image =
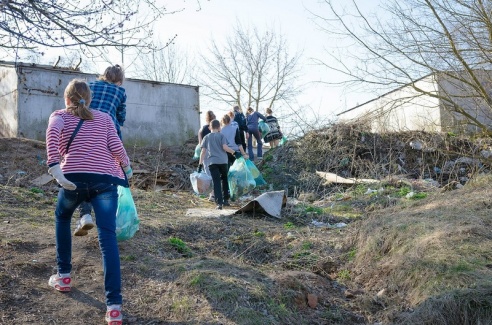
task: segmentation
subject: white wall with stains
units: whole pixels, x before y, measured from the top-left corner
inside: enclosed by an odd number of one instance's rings
[[[126,120],[121,130],[125,145],[150,146],[182,144],[190,138],[195,136],[200,126],[199,103],[199,87],[195,86],[131,79],[126,79],[123,85],[127,93],[127,111]],[[44,141],[49,116],[55,110],[64,108],[64,101],[63,96],[64,90],[69,81],[76,78],[92,81],[96,79],[96,75],[45,66],[5,62],[0,62],[0,136],[7,137],[22,137]]]

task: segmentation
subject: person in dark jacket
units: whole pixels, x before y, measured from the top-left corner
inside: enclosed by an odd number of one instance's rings
[[[260,161],[262,158],[262,142],[258,123],[260,118],[266,122],[266,117],[261,114],[253,109],[254,108],[249,107],[247,111],[247,124],[249,136],[248,139],[248,153],[250,161],[254,161],[254,156],[252,138],[254,136],[257,142],[257,157]]]
[[[243,148],[243,150],[246,150],[246,140],[249,136],[248,131],[247,122],[246,118],[242,112],[242,111],[239,106],[234,106],[233,111],[234,115],[234,119],[233,119],[238,125],[240,133],[241,144]]]

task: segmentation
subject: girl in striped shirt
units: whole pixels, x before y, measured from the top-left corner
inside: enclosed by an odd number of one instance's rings
[[[88,108],[91,100],[91,91],[86,82],[81,80],[72,80],[65,89],[65,109],[55,111],[51,114],[46,134],[47,157],[48,171],[61,186],[59,191],[55,214],[56,251],[58,272],[50,277],[48,284],[57,290],[65,292],[71,290],[71,263],[72,239],[70,227],[72,215],[79,204],[84,201],[91,202],[95,212],[98,237],[102,255],[107,309],[106,320],[109,324],[122,324],[121,306],[122,302],[120,261],[116,235],[116,214],[118,198],[117,185],[128,187],[128,179],[133,175],[129,159],[109,114]]]

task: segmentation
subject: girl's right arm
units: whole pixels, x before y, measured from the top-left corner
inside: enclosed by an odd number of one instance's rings
[[[48,126],[46,133],[46,139],[47,161],[47,165],[50,167],[54,165],[59,164],[60,160],[59,146],[60,142],[60,134],[64,127],[64,121],[62,117],[58,115],[56,111],[50,115]]]

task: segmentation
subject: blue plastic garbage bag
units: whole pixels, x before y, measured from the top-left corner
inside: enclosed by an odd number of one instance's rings
[[[247,194],[255,188],[256,184],[255,180],[252,173],[249,169],[246,164],[246,160],[242,157],[235,160],[232,166],[230,167],[228,175],[228,181],[231,200],[235,200],[241,196]]]
[[[200,158],[201,148],[200,144],[197,144],[197,146],[195,148],[193,159],[196,160]]]
[[[255,180],[256,184],[256,186],[259,186],[267,184],[267,183],[262,176],[261,173],[254,163],[250,160],[248,158],[245,162],[248,168],[252,174]]]
[[[261,132],[261,137],[263,138],[270,132],[270,128],[268,124],[265,121],[261,120],[258,124],[259,131]]]
[[[118,202],[116,216],[116,233],[118,241],[123,241],[132,238],[139,229],[140,220],[139,220],[136,208],[131,192],[130,188],[118,186]]]

